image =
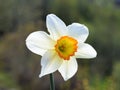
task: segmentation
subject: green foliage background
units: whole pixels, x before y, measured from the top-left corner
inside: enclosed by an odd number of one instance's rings
[[[97,58],[89,60],[79,59],[78,60],[79,65],[79,69],[76,75],[71,79],[66,82],[64,82],[62,78],[58,72],[55,72],[55,76],[56,90],[120,90],[120,54],[119,56],[120,50],[120,40],[119,42],[120,34],[120,6],[117,2],[117,0],[0,0],[0,90],[49,90],[49,76],[45,76],[39,79],[38,76],[40,72],[41,68],[40,63],[40,59],[41,57],[32,53],[26,48],[25,44],[25,40],[28,35],[33,31],[42,30],[47,32],[47,30],[45,22],[47,14],[52,13],[56,14],[58,16],[68,25],[74,22],[78,22],[87,26],[88,26],[90,34],[86,42],[91,44],[96,50],[98,54]]]

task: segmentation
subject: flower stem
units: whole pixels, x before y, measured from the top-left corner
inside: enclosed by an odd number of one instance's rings
[[[54,77],[52,73],[50,75],[50,90],[55,90]]]

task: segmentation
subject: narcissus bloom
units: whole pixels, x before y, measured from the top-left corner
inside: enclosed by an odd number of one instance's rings
[[[64,22],[54,14],[51,14],[47,15],[46,23],[48,31],[50,34],[45,33],[47,32],[41,31],[37,31],[32,33],[28,36],[26,40],[26,47],[34,53],[42,56],[41,60],[41,64],[42,68],[39,77],[52,73],[58,70],[61,74],[65,81],[71,78],[76,73],[78,69],[78,65],[76,59],[77,58],[92,58],[96,57],[97,54],[94,48],[90,45],[86,43],[85,42],[89,34],[88,28],[85,25],[77,23],[74,23],[70,25],[66,26]]]

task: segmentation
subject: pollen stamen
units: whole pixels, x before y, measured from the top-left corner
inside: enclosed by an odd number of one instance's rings
[[[65,60],[69,60],[71,55],[72,56],[73,56],[77,50],[77,44],[78,44],[77,40],[74,39],[74,38],[66,36],[65,36],[61,37],[61,38],[57,40],[57,44],[55,45],[55,49],[58,54],[61,58]]]

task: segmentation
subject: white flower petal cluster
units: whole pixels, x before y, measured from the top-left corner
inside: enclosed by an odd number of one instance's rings
[[[59,18],[55,15],[53,14],[49,14],[48,16],[47,14],[46,24],[48,31],[51,34],[49,35],[45,32],[41,31],[37,31],[32,33],[27,37],[26,41],[26,45],[28,49],[34,53],[42,56],[41,63],[42,68],[39,77],[41,77],[48,74],[52,73],[58,70],[61,74],[65,81],[71,78],[76,73],[78,69],[78,65],[76,59],[77,58],[92,58],[96,57],[97,53],[94,48],[90,45],[86,43],[85,42],[89,34],[88,28],[85,25],[77,23],[74,23],[70,25],[66,26],[64,22]],[[61,57],[55,49],[56,49],[55,45],[56,45],[58,40],[64,36],[66,36],[74,38],[78,43],[77,45],[76,52],[73,53],[75,54],[68,57],[70,57],[69,60],[65,60],[65,59]],[[68,45],[71,44],[72,43],[68,41]],[[66,46],[67,46],[67,45],[63,45]],[[63,55],[64,57],[64,52]],[[68,48],[70,47],[66,47]],[[62,54],[62,51],[61,52]],[[65,54],[66,56],[66,53]]]

